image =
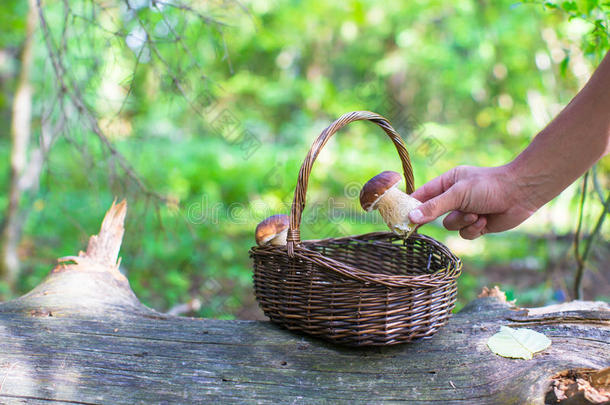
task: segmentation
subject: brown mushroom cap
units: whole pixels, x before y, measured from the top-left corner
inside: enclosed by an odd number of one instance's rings
[[[384,171],[370,179],[362,188],[360,194],[360,202],[363,209],[368,212],[374,209],[375,204],[386,191],[394,186],[401,181],[401,175],[394,171]]]
[[[289,216],[282,214],[278,214],[269,217],[264,220],[257,225],[255,233],[255,239],[257,244],[263,246],[280,233],[285,230],[289,227]]]

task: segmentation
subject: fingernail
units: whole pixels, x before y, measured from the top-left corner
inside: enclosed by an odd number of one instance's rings
[[[465,221],[468,222],[472,222],[476,221],[478,216],[476,214],[468,213],[464,218]]]
[[[409,213],[409,217],[411,220],[412,221],[416,223],[420,223],[423,219],[424,216],[422,212],[418,209],[414,210]]]

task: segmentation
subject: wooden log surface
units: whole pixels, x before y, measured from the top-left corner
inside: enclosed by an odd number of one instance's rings
[[[519,310],[493,297],[477,299],[453,316],[448,324],[430,339],[392,347],[355,349],[336,346],[317,339],[289,332],[269,322],[253,321],[229,321],[169,316],[147,308],[139,302],[118,270],[117,260],[126,208],[125,202],[113,206],[105,218],[100,234],[91,238],[87,251],[64,259],[37,288],[22,297],[0,304],[0,403],[142,404],[217,403],[307,404],[311,403],[350,404],[398,403],[421,404],[543,404],[552,374],[571,368],[604,368],[610,366],[610,311],[607,304],[581,304],[578,310]],[[487,339],[499,330],[500,325],[525,326],[543,333],[553,341],[551,347],[529,360],[506,359],[493,354],[486,345]]]

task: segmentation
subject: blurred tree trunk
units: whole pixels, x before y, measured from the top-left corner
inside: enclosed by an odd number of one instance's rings
[[[26,217],[20,210],[20,203],[24,192],[31,184],[25,177],[28,162],[27,153],[31,132],[32,88],[30,81],[31,70],[33,55],[33,38],[37,20],[37,8],[35,0],[28,0],[29,8],[27,16],[26,33],[21,58],[21,68],[17,84],[12,108],[11,135],[12,146],[11,153],[11,169],[9,185],[9,202],[2,230],[2,248],[0,264],[0,278],[7,280],[10,286],[14,284],[18,275],[20,266],[18,255],[18,246],[21,236],[22,227]]]

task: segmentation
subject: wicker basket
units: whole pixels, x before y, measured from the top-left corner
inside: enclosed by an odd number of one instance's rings
[[[448,319],[455,303],[457,290],[456,281],[461,272],[461,262],[446,246],[427,236],[416,234],[404,240],[389,232],[379,232],[353,236],[306,241],[301,241],[299,230],[311,168],[321,149],[332,135],[345,125],[358,120],[369,120],[381,127],[394,143],[402,163],[408,194],[414,190],[413,175],[408,153],[401,138],[383,116],[367,111],[346,113],[324,130],[315,141],[300,169],[292,206],[286,246],[253,247],[249,252],[254,262],[254,284],[256,297],[264,313],[273,321],[291,330],[300,331],[338,343],[353,346],[390,345],[432,336]]]

